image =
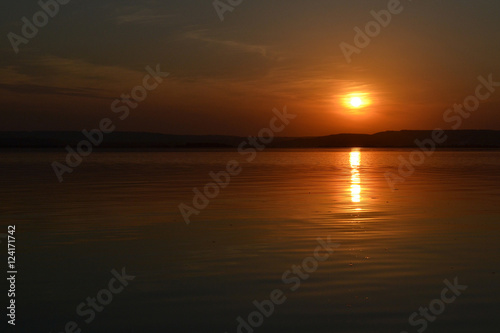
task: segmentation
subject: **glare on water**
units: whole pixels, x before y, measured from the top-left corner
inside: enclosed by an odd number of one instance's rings
[[[360,173],[359,169],[361,161],[361,154],[359,150],[352,150],[350,153],[351,178],[351,199],[353,203],[357,203],[361,201],[361,182]]]

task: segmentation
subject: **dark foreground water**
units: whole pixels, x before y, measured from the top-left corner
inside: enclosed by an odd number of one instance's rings
[[[241,172],[187,225],[179,211],[178,204],[192,205],[194,187],[201,188],[210,181],[209,172],[223,170],[230,159],[245,160],[233,151],[202,152],[94,153],[60,184],[49,165],[53,160],[65,158],[61,153],[0,153],[0,233],[7,233],[7,225],[16,225],[16,324],[14,332],[92,332],[100,333],[159,332],[238,332],[238,316],[247,323],[240,326],[239,332],[415,332],[426,327],[426,332],[497,332],[500,325],[496,319],[500,310],[500,151],[441,151],[425,161],[406,182],[397,185],[394,191],[389,188],[383,173],[397,170],[399,154],[408,157],[410,150],[347,150],[271,151],[260,153],[254,163],[243,163]],[[0,271],[7,272],[7,239],[1,238]],[[328,241],[341,244],[331,253],[319,247],[318,238]],[[445,279],[453,284],[455,279],[467,290],[446,291]],[[2,309],[8,306],[7,285],[2,285]],[[265,315],[256,314],[255,300],[263,304]],[[435,313],[413,314],[430,305]],[[124,268],[130,280],[116,280]],[[268,300],[273,292],[277,303],[270,308]],[[7,323],[6,310],[2,310],[2,325]],[[313,259],[316,248],[322,261]],[[296,267],[304,263],[309,273]]]

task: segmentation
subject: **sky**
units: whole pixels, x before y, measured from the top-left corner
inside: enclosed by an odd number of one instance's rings
[[[37,34],[29,38],[23,35],[23,16],[33,23],[33,15],[42,9],[36,0],[3,1],[0,13],[0,31],[3,35],[0,46],[0,130],[80,130],[96,128],[101,119],[108,117],[114,121],[118,131],[142,131],[175,134],[193,134],[254,135],[269,124],[275,108],[297,115],[281,136],[315,136],[342,133],[374,133],[386,130],[452,128],[443,118],[445,111],[475,92],[479,76],[488,77],[500,82],[500,2],[488,0],[401,0],[398,14],[391,14],[391,21],[372,33],[369,45],[361,47],[347,59],[340,44],[355,46],[356,26],[364,31],[367,24],[375,19],[370,12],[387,10],[391,1],[365,0],[243,0],[220,16],[211,0],[118,0],[71,0],[44,24],[42,15]],[[121,120],[111,107],[113,102],[143,83],[147,66],[157,67],[170,74]],[[500,87],[457,129],[500,129]],[[359,108],[352,107],[350,100],[357,97],[362,104]],[[12,43],[13,34],[26,39],[21,43]]]

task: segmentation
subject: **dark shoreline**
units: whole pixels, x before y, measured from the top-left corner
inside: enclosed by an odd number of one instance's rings
[[[91,141],[95,151],[175,151],[184,150],[189,151],[198,150],[237,149],[243,143],[248,141],[247,137],[212,135],[175,135],[140,132],[117,132],[98,135],[90,138],[77,131],[35,131],[31,132],[0,132],[0,150],[26,149],[39,151],[50,149],[59,150],[69,146],[74,147],[83,141]],[[265,145],[266,149],[319,149],[360,147],[361,148],[383,148],[394,149],[417,148],[425,146],[429,148],[433,146],[437,149],[500,149],[500,131],[492,130],[447,130],[442,132],[446,137],[445,141],[439,144],[433,140],[433,130],[404,130],[402,131],[390,131],[371,134],[339,134],[315,137],[276,137],[270,144]],[[251,145],[247,143],[247,147]]]

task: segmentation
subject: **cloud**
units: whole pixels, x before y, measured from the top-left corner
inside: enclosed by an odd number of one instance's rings
[[[29,75],[20,73],[17,71],[15,66],[7,66],[3,68],[0,68],[0,84],[5,83],[14,83],[12,84],[29,81],[30,78]]]
[[[160,14],[156,11],[147,8],[131,7],[126,7],[121,9],[116,12],[115,20],[118,25],[127,24],[163,24],[171,22],[171,19],[176,16],[173,14]]]
[[[213,44],[220,45],[235,51],[247,53],[254,53],[266,57],[269,55],[269,47],[262,45],[255,45],[239,42],[228,40],[219,40],[214,38],[206,37],[206,30],[197,30],[184,33],[183,37],[189,39],[197,40]]]
[[[57,87],[44,86],[33,84],[0,84],[0,89],[16,93],[25,94],[30,94],[61,95],[82,97],[97,98],[108,99],[108,97],[104,97],[99,94],[96,94],[96,92],[100,92],[93,89],[84,88],[78,89],[65,88]]]
[[[33,94],[62,95],[97,98],[109,98],[114,96],[116,92],[125,89],[129,89],[140,81],[144,75],[143,72],[121,67],[95,64],[79,59],[72,59],[53,56],[36,56],[21,60],[15,65],[0,68],[0,89],[11,92],[25,94]]]

